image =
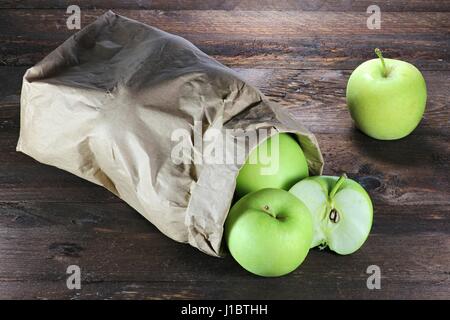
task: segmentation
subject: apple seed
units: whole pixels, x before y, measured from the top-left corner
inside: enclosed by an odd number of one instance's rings
[[[339,214],[337,210],[335,209],[333,209],[330,211],[329,218],[333,223],[338,223],[340,218],[339,219]]]

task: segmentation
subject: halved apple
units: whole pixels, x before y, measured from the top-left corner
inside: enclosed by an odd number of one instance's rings
[[[343,175],[342,177],[324,176],[318,176],[306,178],[294,185],[289,191],[302,201],[308,208],[312,215],[314,227],[314,234],[311,248],[319,245],[321,249],[328,246],[331,250],[343,255],[350,254],[358,250],[366,240],[371,229],[373,217],[373,207],[370,197],[361,185]]]

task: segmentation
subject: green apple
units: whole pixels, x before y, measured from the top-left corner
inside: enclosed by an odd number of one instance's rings
[[[270,277],[282,276],[294,270],[303,262],[309,251],[313,235],[313,225],[311,215],[307,207],[292,194],[284,190],[267,188],[248,194],[239,200],[231,209],[225,223],[225,239],[232,256],[242,267],[256,275]]]
[[[344,177],[321,176],[309,177],[295,184],[289,191],[301,200],[308,208],[312,215],[314,230],[314,235],[311,247],[321,246],[321,248],[328,246],[331,250],[343,255],[350,254],[354,252],[360,248],[366,240],[371,229],[373,216],[373,208],[371,200],[364,188],[354,181]]]
[[[265,188],[278,188],[287,190],[298,181],[308,176],[308,165],[302,149],[296,139],[291,135],[287,133],[281,133],[268,138],[251,151],[246,161],[240,170],[236,182],[236,194],[241,197],[248,193],[256,191]]]
[[[356,68],[351,75],[347,85],[347,103],[350,113],[358,128],[372,138],[383,140],[393,140],[403,138],[412,132],[418,125],[421,120],[425,110],[427,95],[426,83],[420,71],[413,65],[403,61],[391,59],[383,59],[380,49],[374,50],[380,58],[367,61]]]

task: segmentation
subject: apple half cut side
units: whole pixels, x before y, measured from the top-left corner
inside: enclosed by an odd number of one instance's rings
[[[366,240],[370,232],[373,219],[373,206],[370,197],[361,185],[343,175],[342,177],[324,176],[318,176],[306,178],[294,185],[289,191],[302,201],[308,208],[312,215],[314,231],[313,241],[311,247],[319,246],[324,249],[327,245],[333,251],[339,254],[344,255],[350,254],[358,250]]]

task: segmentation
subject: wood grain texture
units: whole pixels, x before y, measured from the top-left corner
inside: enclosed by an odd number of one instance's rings
[[[436,11],[441,12],[450,11],[450,0],[398,0],[394,1],[390,0],[379,0],[375,2],[371,0],[263,0],[180,0],[174,1],[158,0],[79,0],[75,2],[70,0],[3,0],[0,4],[0,8],[19,9],[27,8],[30,9],[65,9],[70,5],[75,4],[79,5],[81,9],[107,9],[170,10],[254,10],[258,11],[271,10],[327,11],[361,11],[365,12],[370,5],[377,4],[383,12],[401,11]]]
[[[372,197],[375,208],[373,229],[365,245],[355,254],[343,257],[326,251],[312,250],[304,264],[289,276],[273,279],[263,279],[248,274],[228,256],[222,259],[211,258],[191,247],[171,241],[122,201],[102,188],[55,168],[41,164],[15,150],[19,129],[19,106],[21,79],[26,70],[73,33],[65,28],[64,1],[43,1],[0,2],[0,17],[0,123],[0,299],[189,299],[193,298],[214,299],[316,299],[382,299],[450,299],[450,110],[449,1],[378,1],[386,10],[382,31],[365,29],[364,1],[305,1],[300,8],[300,1],[212,1],[206,5],[204,1],[80,1],[83,8],[96,8],[101,10],[83,10],[83,26],[108,7],[120,8],[120,13],[184,36],[220,61],[234,68],[240,76],[261,89],[270,99],[279,103],[317,135],[326,163],[325,173],[335,175],[345,172],[364,186]],[[354,128],[345,106],[345,86],[352,69],[371,56],[374,45],[384,47],[387,55],[407,60],[420,67],[427,82],[429,96],[426,113],[419,127],[409,136],[399,141],[385,142],[370,139]],[[66,267],[72,263],[82,267],[82,289],[73,291],[66,289]],[[382,273],[382,290],[368,290],[366,268],[374,264],[380,266]]]
[[[378,47],[383,48],[387,57],[399,58],[412,62],[422,70],[450,70],[450,14],[446,12],[421,12],[417,13],[405,12],[384,13],[381,30],[369,30],[366,25],[366,13],[343,12],[245,11],[198,11],[117,10],[118,13],[187,38],[205,52],[230,66],[268,68],[313,69],[354,69],[360,62],[374,57],[373,48]],[[0,63],[7,65],[32,65],[44,57],[47,53],[55,48],[75,31],[66,28],[67,15],[64,11],[52,10],[0,10],[0,27],[3,31],[0,35]],[[105,10],[82,10],[82,23],[83,27],[93,20]]]
[[[237,73],[243,78],[260,89],[274,101],[287,108],[293,116],[301,121],[318,137],[326,163],[326,173],[337,174],[345,172],[361,181],[372,193],[372,197],[391,204],[445,204],[450,202],[450,185],[446,173],[450,168],[450,113],[448,93],[450,89],[450,71],[443,72],[433,71],[423,72],[428,86],[429,96],[426,113],[420,125],[413,134],[402,140],[386,142],[369,139],[354,128],[345,104],[345,88],[350,72],[335,70],[237,69]],[[113,195],[72,175],[50,167],[38,164],[33,160],[15,151],[19,128],[19,99],[21,79],[26,67],[1,67],[0,72],[0,81],[9,84],[0,89],[0,114],[1,118],[0,127],[0,160],[4,169],[0,174],[0,200],[5,201],[43,200],[50,201],[121,201]],[[421,173],[417,176],[414,169],[425,163],[430,165],[421,169]],[[56,187],[60,192],[51,192]],[[420,146],[412,150],[410,146]],[[22,191],[18,194],[17,187]],[[333,143],[337,139],[340,143]]]
[[[0,232],[0,249],[3,255],[0,276],[0,298],[46,297],[50,293],[52,298],[144,298],[148,299],[169,298],[273,298],[274,288],[278,298],[349,298],[357,296],[361,298],[380,298],[411,297],[448,298],[448,267],[446,258],[450,255],[450,240],[444,230],[450,227],[448,206],[444,208],[423,206],[431,212],[443,210],[440,215],[432,216],[424,215],[422,211],[399,206],[392,210],[392,206],[378,208],[386,213],[376,215],[373,230],[364,248],[353,255],[345,257],[336,255],[326,251],[313,250],[303,265],[288,277],[273,279],[262,279],[248,274],[228,256],[223,259],[209,257],[185,245],[177,244],[165,237],[135,212],[123,204],[93,204],[89,206],[83,204],[30,202],[21,204],[2,204],[0,212],[2,226],[12,228],[13,232]],[[83,290],[73,292],[65,288],[65,268],[72,263],[83,267]],[[365,289],[366,267],[373,264],[379,265],[383,271],[383,291],[372,291]],[[408,218],[416,223],[405,223],[405,213]]]

